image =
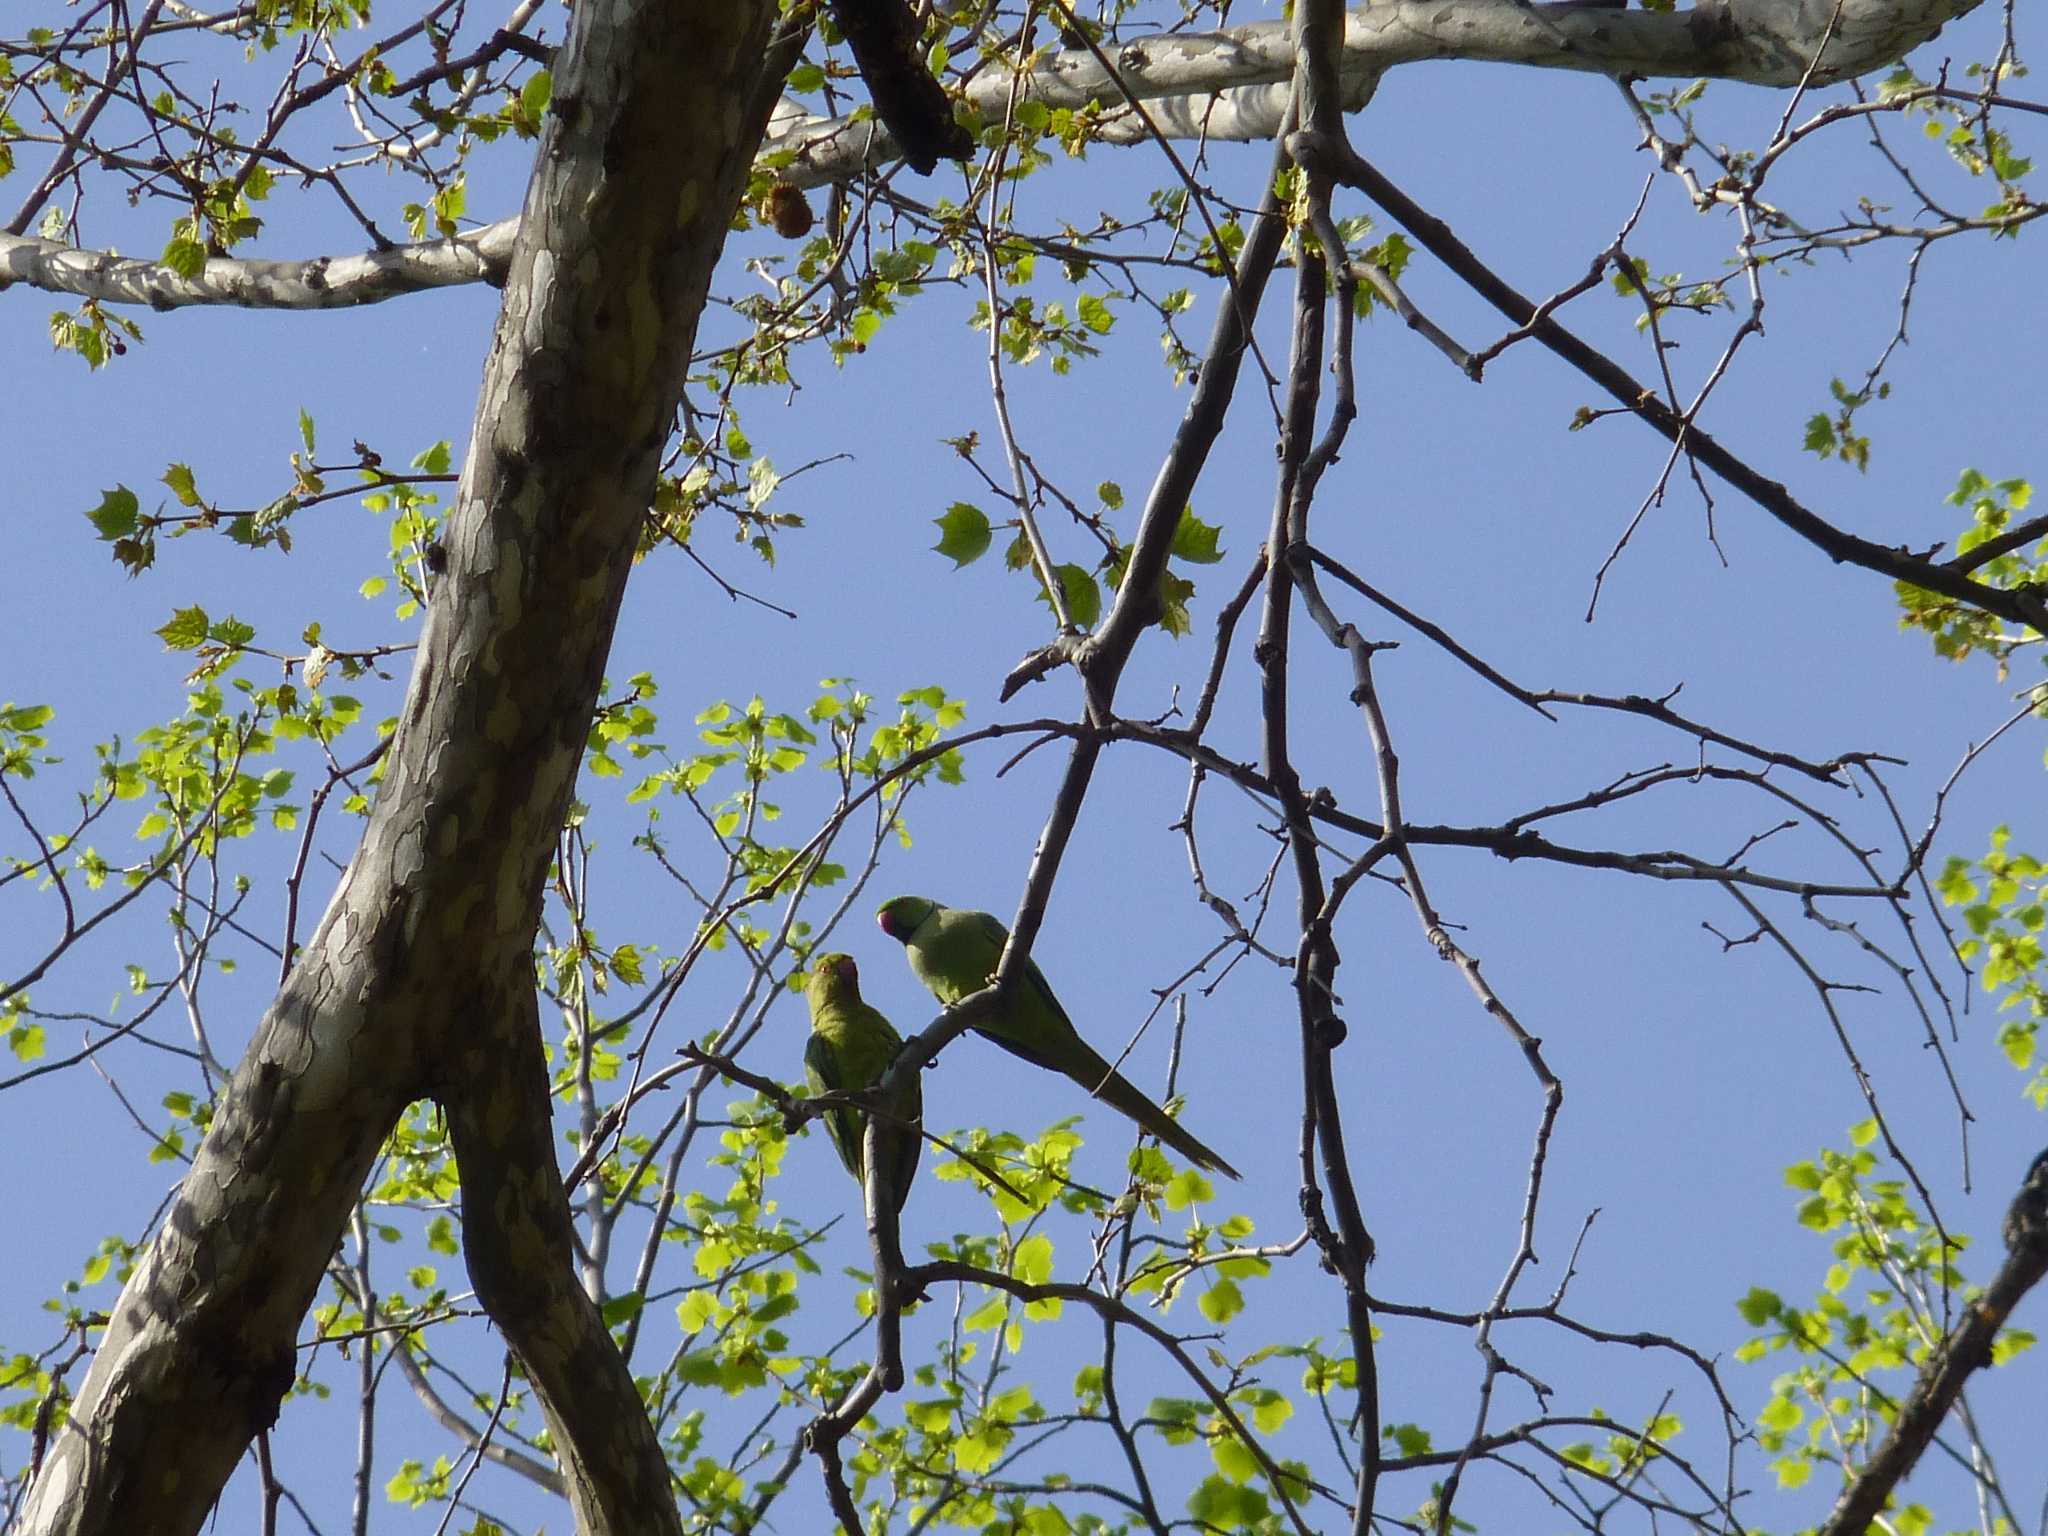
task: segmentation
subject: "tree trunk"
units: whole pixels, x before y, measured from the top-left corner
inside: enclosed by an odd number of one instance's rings
[[[584,1532],[678,1529],[661,1448],[593,1303],[574,1282],[532,987],[531,946],[555,835],[573,784],[623,590],[708,286],[774,94],[758,88],[776,7],[768,0],[579,0],[557,76],[464,470],[402,715],[362,843],[308,948],[259,1026],[166,1221],[122,1295],[85,1383],[36,1480],[21,1530],[34,1533],[196,1532],[252,1435],[273,1421],[295,1374],[296,1335],[382,1140],[407,1102],[430,1094],[445,1106],[462,1170],[468,1258],[478,1293],[535,1381]]]

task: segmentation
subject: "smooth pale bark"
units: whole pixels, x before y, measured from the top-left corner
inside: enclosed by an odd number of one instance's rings
[[[1399,65],[1458,59],[1651,78],[1718,78],[1780,88],[1799,85],[1818,54],[1811,83],[1823,84],[1889,67],[1982,0],[1720,0],[1673,12],[1620,11],[1508,0],[1376,0],[1349,12],[1338,60],[1339,94],[1346,112],[1363,108],[1384,71]],[[1271,20],[1211,33],[1148,38],[1117,51],[1115,79],[1087,49],[1050,52],[1020,81],[999,68],[978,73],[963,93],[984,115],[998,120],[1016,100],[1066,108],[1103,107],[1102,142],[1141,143],[1156,130],[1171,138],[1257,141],[1279,134],[1295,59],[1287,22]],[[0,231],[0,290],[13,283],[108,302],[167,309],[197,304],[318,310],[376,302],[429,288],[498,279],[513,241],[516,221],[507,219],[457,237],[380,251],[292,261],[215,257],[190,278],[157,263]],[[896,149],[871,120],[811,117],[796,109],[777,119],[770,145],[779,178],[802,188],[843,180],[892,161]],[[1145,119],[1129,110],[1126,96],[1147,103]]]
[[[768,0],[579,0],[523,216],[460,493],[445,536],[449,565],[433,591],[406,701],[363,841],[311,942],[257,1031],[164,1225],[121,1297],[67,1425],[54,1439],[19,1530],[36,1533],[196,1532],[253,1433],[273,1421],[294,1373],[296,1336],[383,1136],[409,1100],[431,1095],[445,1106],[464,1181],[465,1241],[477,1292],[536,1383],[583,1532],[678,1530],[662,1449],[593,1304],[573,1281],[568,1209],[557,1170],[530,963],[541,888],[588,727],[620,600],[711,275],[774,95],[757,88],[775,8]]]

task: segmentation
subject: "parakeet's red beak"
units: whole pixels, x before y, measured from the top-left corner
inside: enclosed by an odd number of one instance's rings
[[[878,925],[887,936],[901,941],[904,936],[898,933],[893,923],[893,914],[885,909],[877,912],[877,919]]]

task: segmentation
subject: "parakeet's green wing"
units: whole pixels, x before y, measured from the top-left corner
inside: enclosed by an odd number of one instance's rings
[[[857,1093],[877,1087],[902,1049],[902,1039],[881,1013],[861,1000],[856,966],[848,955],[833,954],[819,957],[805,991],[813,1025],[805,1050],[806,1077],[813,1093]],[[921,1085],[914,1073],[891,1090],[877,1135],[896,1209],[902,1209],[921,1151]],[[865,1182],[865,1139],[869,1114],[862,1108],[844,1105],[826,1108],[820,1118],[843,1164],[854,1178]]]
[[[849,1090],[846,1067],[836,1046],[824,1032],[814,1030],[808,1039],[804,1057],[808,1084],[813,1094]],[[826,1111],[821,1120],[845,1168],[857,1180],[864,1179],[864,1151],[862,1118],[851,1108],[841,1107]]]
[[[1035,959],[1027,959],[1021,986],[1028,989],[1052,1016],[1064,1025],[1074,1044],[1087,1049],[1050,987]],[[1067,1072],[1066,1062],[1055,1060],[1034,1046],[1016,1030],[984,1031],[986,1036],[1029,1063],[1042,1069]],[[981,926],[991,945],[986,968],[992,976],[1008,938],[1007,928],[990,914],[981,913]]]

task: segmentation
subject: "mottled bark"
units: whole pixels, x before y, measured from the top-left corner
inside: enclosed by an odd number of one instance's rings
[[[465,1183],[466,1234],[477,1291],[532,1375],[558,1443],[579,1525],[586,1532],[677,1529],[660,1446],[592,1303],[574,1283],[535,1012],[530,959],[543,879],[580,756],[630,563],[710,278],[773,97],[757,87],[775,7],[764,0],[583,0],[576,8],[513,259],[461,491],[446,536],[450,563],[433,592],[405,705],[364,839],[311,943],[258,1030],[165,1224],[121,1298],[67,1426],[54,1440],[21,1525],[27,1533],[195,1532],[253,1433],[273,1420],[294,1373],[296,1334],[382,1138],[407,1102],[431,1094],[447,1108]]]
[[[681,1528],[665,1459],[630,1372],[595,1305],[580,1287],[571,1259],[571,1216],[555,1159],[549,1091],[529,962],[514,974],[501,1010],[478,1022],[466,1045],[454,1042],[447,1060],[467,1080],[462,1093],[446,1095],[451,1138],[462,1177],[465,1257],[480,1299],[524,1368],[544,1410],[566,1491],[584,1533],[679,1532]]]

